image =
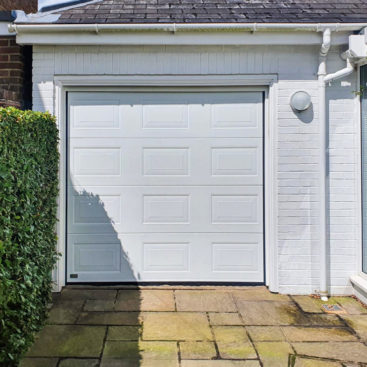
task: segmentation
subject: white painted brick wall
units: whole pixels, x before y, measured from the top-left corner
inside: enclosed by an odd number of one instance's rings
[[[54,92],[53,79],[55,75],[65,75],[146,74],[150,75],[201,74],[277,74],[279,78],[277,104],[277,155],[278,159],[277,174],[278,191],[277,196],[277,241],[279,269],[278,275],[280,293],[313,293],[319,289],[319,256],[320,250],[319,227],[319,158],[318,87],[317,81],[318,47],[171,47],[67,47],[35,46],[33,60],[34,83],[33,88],[33,109],[54,112]],[[359,231],[357,183],[358,177],[357,152],[358,125],[356,117],[357,110],[355,101],[356,77],[352,76],[345,81],[333,83],[328,89],[330,158],[329,193],[330,231],[330,283],[332,293],[352,293],[348,277],[358,271],[358,248],[360,244]],[[301,118],[290,109],[289,100],[292,93],[300,89],[308,91],[312,95],[313,107]],[[332,72],[345,66],[339,56],[341,49],[331,51],[328,63],[328,71]]]
[[[346,280],[358,270],[358,247],[360,246],[359,207],[358,183],[359,175],[358,156],[359,152],[358,131],[359,127],[358,120],[358,100],[355,95],[355,91],[359,89],[357,85],[357,79],[355,74],[345,79],[333,82],[327,90],[327,94],[329,105],[329,180],[330,214],[329,222],[330,252],[330,281],[333,292],[338,293],[351,292]],[[345,66],[345,62],[339,57],[340,50],[334,50],[330,58],[329,65],[330,70],[337,70]]]

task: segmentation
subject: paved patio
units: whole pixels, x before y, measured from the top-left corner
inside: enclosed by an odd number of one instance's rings
[[[145,287],[138,289],[99,287],[74,287],[65,288],[61,294],[55,296],[48,323],[39,334],[35,343],[21,363],[21,367],[232,367],[286,366],[305,367],[346,367],[367,366],[367,309],[352,297],[333,297],[328,303],[341,306],[345,314],[325,314],[321,308],[323,301],[307,296],[291,296],[272,294],[264,287]]]

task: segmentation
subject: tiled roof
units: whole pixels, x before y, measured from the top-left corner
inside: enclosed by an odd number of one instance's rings
[[[10,22],[14,20],[14,16],[11,13],[11,11],[0,11],[0,19],[1,23],[2,21],[6,22],[8,21]]]
[[[322,23],[358,23],[367,21],[367,0],[102,0],[88,4],[81,4],[80,6],[54,12],[62,15],[56,23],[81,23],[85,24],[96,23]]]

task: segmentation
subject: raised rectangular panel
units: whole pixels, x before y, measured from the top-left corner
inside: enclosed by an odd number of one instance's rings
[[[212,269],[219,272],[223,271],[228,272],[235,272],[258,271],[259,264],[258,257],[259,243],[247,243],[225,244],[221,244],[217,243],[212,245]]]
[[[108,223],[115,224],[119,224],[121,220],[120,211],[121,213],[121,200],[120,196],[102,196],[86,193],[79,195],[74,195],[74,224],[104,224]]]
[[[254,223],[258,222],[258,197],[251,195],[212,195],[212,223],[234,223]]]
[[[188,156],[189,148],[143,148],[143,174],[148,176],[161,175],[188,175],[189,171],[188,165],[189,163]]]
[[[120,270],[121,257],[120,252],[120,244],[116,243],[111,244],[105,243],[95,243],[91,244],[79,243],[74,243],[74,254],[75,258],[74,269],[75,272],[119,272]]]
[[[74,175],[78,176],[87,175],[120,175],[121,171],[120,148],[74,148],[72,154],[74,161]]]
[[[143,271],[170,272],[181,272],[189,270],[189,244],[187,243],[160,244],[152,243],[143,243]]]
[[[168,104],[159,104],[155,105],[143,105],[143,128],[188,128],[188,105]]]
[[[118,100],[105,101],[97,100],[75,100],[73,105],[71,107],[71,122],[72,128],[81,129],[115,129],[119,128],[118,104]]]
[[[212,175],[216,176],[235,175],[258,175],[258,149],[254,147],[252,148],[212,148]]]
[[[257,126],[259,120],[256,115],[256,105],[248,103],[230,103],[226,104],[217,104],[212,106],[212,128],[252,128]]]
[[[166,223],[189,223],[189,195],[145,195],[143,198],[143,203],[144,211],[143,215],[145,224]]]

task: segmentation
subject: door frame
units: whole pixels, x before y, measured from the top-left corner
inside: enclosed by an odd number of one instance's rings
[[[54,291],[60,291],[66,283],[66,243],[67,239],[66,226],[67,220],[66,215],[67,195],[66,191],[67,185],[67,118],[68,112],[67,93],[74,91],[91,91],[95,92],[102,91],[128,91],[139,87],[139,90],[150,91],[156,91],[161,88],[176,87],[181,91],[193,89],[207,89],[220,91],[232,89],[246,91],[263,91],[265,96],[264,105],[264,123],[263,134],[264,154],[263,159],[264,189],[264,263],[265,283],[272,292],[278,292],[278,262],[277,239],[277,177],[276,173],[277,161],[277,127],[276,123],[277,109],[277,85],[278,79],[276,74],[256,75],[237,74],[233,75],[156,75],[149,76],[135,75],[109,75],[93,76],[87,75],[83,76],[65,75],[54,77],[54,104],[60,139],[59,148],[60,157],[59,180],[58,215],[57,234],[58,238],[57,245],[57,250],[60,255],[53,273]]]

